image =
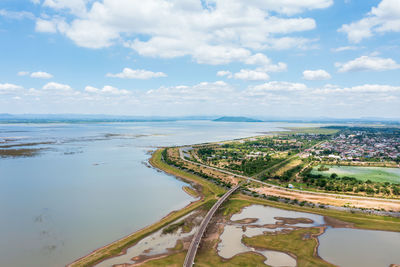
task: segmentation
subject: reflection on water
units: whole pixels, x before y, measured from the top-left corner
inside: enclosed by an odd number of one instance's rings
[[[319,237],[320,243],[318,250],[319,255],[325,260],[342,267],[352,267],[356,266],[371,267],[386,267],[392,264],[400,264],[400,233],[394,232],[377,231],[356,229],[340,228],[328,228],[324,234]]]
[[[296,260],[288,254],[277,251],[256,249],[249,247],[242,243],[242,238],[244,235],[250,237],[263,234],[266,232],[274,232],[293,227],[306,227],[319,226],[324,224],[324,220],[322,216],[301,212],[289,211],[261,205],[252,205],[247,207],[246,207],[239,213],[232,215],[231,220],[233,224],[224,226],[224,231],[220,237],[221,242],[218,245],[218,254],[224,258],[230,258],[240,253],[249,252],[256,252],[266,257],[265,264],[275,267],[282,266],[296,266]],[[290,225],[282,225],[281,220],[276,218],[306,219],[310,221],[310,223],[300,223],[294,222]],[[246,219],[257,219],[255,220],[246,222]]]
[[[146,237],[141,240],[136,244],[132,247],[127,250],[126,254],[116,257],[111,258],[100,263],[95,266],[98,267],[111,267],[117,264],[134,264],[135,262],[134,258],[138,256],[147,256],[149,257],[167,253],[169,249],[173,249],[178,241],[190,236],[194,235],[198,228],[198,225],[193,227],[190,232],[186,233],[182,233],[182,228],[179,228],[176,233],[163,234],[163,230],[165,227]],[[182,221],[193,214],[192,212],[173,223],[177,223]],[[202,217],[195,217],[196,224],[200,224]]]
[[[261,254],[267,258],[264,263],[269,266],[276,267],[284,266],[291,267],[291,266],[296,267],[296,260],[292,257],[285,253],[277,251],[266,250],[256,249],[249,247],[245,245],[241,242],[244,232],[241,226],[233,225],[226,225],[223,232],[220,237],[221,241],[218,245],[218,254],[222,257],[227,259],[232,257],[240,253],[249,252],[255,252]]]
[[[323,216],[308,213],[293,211],[284,210],[267,206],[257,205],[252,205],[245,208],[238,214],[234,214],[231,218],[232,221],[237,221],[249,218],[257,218],[257,221],[250,224],[256,225],[275,224],[280,220],[275,219],[276,217],[293,218],[305,218],[309,219],[314,222],[309,224],[304,223],[300,223],[292,224],[293,226],[302,227],[307,227],[323,225],[324,221]]]
[[[300,125],[277,123],[228,123],[204,121],[178,121],[172,122],[111,123],[95,123],[69,124],[65,123],[43,124],[0,124],[0,141],[1,145],[37,143],[34,147],[46,149],[36,157],[22,158],[0,158],[0,266],[26,267],[63,266],[95,249],[120,238],[156,221],[173,210],[181,208],[194,199],[182,191],[183,182],[147,167],[142,162],[148,158],[148,150],[158,146],[180,145],[222,140],[257,135],[261,132],[275,131],[282,127]]]

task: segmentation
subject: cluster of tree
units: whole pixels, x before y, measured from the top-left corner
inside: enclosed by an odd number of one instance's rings
[[[292,180],[294,180],[296,173],[300,172],[303,167],[303,164],[296,166],[286,171],[281,175],[271,175],[271,172],[264,173],[260,178],[260,180],[264,181],[269,179],[273,179],[278,180],[278,181],[283,183],[288,182]]]
[[[196,171],[185,167],[183,163],[177,162],[171,159],[168,155],[167,149],[162,150],[162,155],[163,159],[167,164],[172,165],[176,167],[189,173],[194,174],[212,182],[218,185],[223,187],[230,188],[232,187],[232,183],[226,182],[220,179],[215,178],[206,174],[201,171]]]
[[[211,157],[214,153],[215,155],[215,150],[213,148],[209,147],[202,147],[197,150],[198,155],[204,160],[208,157]]]
[[[230,164],[228,167],[233,170],[239,171],[245,174],[246,175],[250,175],[250,176],[258,173],[262,171],[267,168],[268,168],[277,163],[281,160],[279,159],[274,159],[268,156],[266,157],[262,157],[247,159],[242,160],[240,164]]]
[[[310,187],[316,187],[327,191],[352,192],[356,193],[360,192],[364,192],[371,195],[381,193],[390,195],[391,191],[394,195],[400,195],[400,188],[396,185],[392,184],[392,186],[389,182],[381,183],[375,182],[368,180],[364,182],[353,177],[346,176],[340,177],[336,174],[332,173],[329,178],[326,177],[321,174],[315,174],[311,173],[312,168],[307,168],[302,174],[302,181]]]
[[[290,169],[283,173],[283,174],[280,178],[281,181],[288,181],[293,180],[296,174],[297,173],[302,170],[303,165],[299,165],[292,168]]]
[[[245,141],[244,143],[233,143],[225,144],[221,146],[222,148],[241,149],[253,149],[255,148],[260,151],[261,149],[266,148],[272,149],[276,151],[283,151],[294,150],[291,152],[295,153],[299,151],[299,143],[302,148],[310,147],[319,141],[327,139],[327,135],[313,135],[305,134],[303,135],[288,135],[284,136],[270,137],[249,141]]]
[[[400,128],[392,127],[384,127],[386,128],[380,127],[372,127],[352,126],[327,126],[322,128],[332,129],[336,129],[340,130],[339,134],[344,134],[356,132],[364,132],[370,134],[377,134],[382,135],[380,134],[395,135],[400,135]]]

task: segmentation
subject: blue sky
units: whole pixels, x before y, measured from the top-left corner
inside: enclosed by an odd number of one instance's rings
[[[306,1],[288,0],[277,1],[269,0],[189,0],[1,0],[0,5],[0,113],[66,113],[144,115],[242,115],[268,117],[377,117],[400,118],[400,6],[397,0],[365,1],[345,0],[310,0]]]

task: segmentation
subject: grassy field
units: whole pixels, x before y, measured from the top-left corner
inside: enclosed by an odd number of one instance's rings
[[[231,260],[225,260],[218,256],[216,252],[211,246],[217,245],[215,241],[206,245],[208,247],[204,247],[199,250],[197,256],[196,254],[195,266],[209,267],[222,266],[228,267],[233,266],[239,266],[245,267],[250,266],[259,267],[263,267],[267,266],[263,263],[265,259],[263,256],[250,252],[234,256]],[[182,266],[185,257],[185,253],[177,253],[179,254],[174,254],[161,259],[155,260],[150,261],[139,266],[148,267],[157,267],[162,266],[175,267]]]
[[[280,135],[304,134],[314,134],[331,135],[336,133],[340,130],[336,129],[334,129],[318,127],[285,127],[284,129],[288,130],[290,131],[287,131],[273,132]]]
[[[193,189],[192,188],[188,186],[184,186],[183,189],[185,192],[193,197],[197,198],[199,196],[198,192]]]
[[[400,183],[400,168],[371,167],[346,166],[324,165],[326,167],[330,169],[326,171],[318,171],[319,166],[314,167],[311,174],[321,174],[328,177],[333,173],[335,173],[340,177],[346,176],[353,177],[359,180],[364,181],[370,180],[374,182],[381,182]]]
[[[294,168],[299,165],[302,164],[302,160],[298,158],[296,158],[290,161],[286,164],[277,170],[274,174],[275,175],[281,176],[282,175],[287,171],[293,168]]]
[[[243,242],[248,245],[259,248],[267,249],[276,250],[296,255],[297,259],[297,265],[306,267],[335,266],[321,259],[315,255],[316,248],[318,244],[317,239],[312,237],[307,239],[304,238],[305,235],[311,235],[319,234],[320,229],[316,228],[307,228],[305,229],[301,229],[290,232],[290,233],[274,235],[273,234],[261,235],[249,238],[250,237],[243,237]]]

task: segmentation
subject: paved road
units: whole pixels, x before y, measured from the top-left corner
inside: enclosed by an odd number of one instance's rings
[[[332,196],[338,198],[353,199],[372,200],[376,200],[380,201],[389,202],[400,203],[400,199],[388,199],[372,197],[356,196],[351,196],[347,195],[330,193],[318,192],[308,191],[295,189],[291,189],[284,187],[263,182],[254,178],[241,175],[224,170],[206,165],[204,164],[198,163],[191,161],[185,159],[181,150],[179,147],[180,157],[183,161],[203,167],[215,170],[229,175],[248,180],[267,186],[271,188],[275,188],[287,191],[298,192],[305,194],[319,195],[324,196]]]
[[[198,230],[192,240],[187,253],[186,256],[183,266],[186,267],[191,267],[194,263],[195,256],[202,237],[210,221],[214,214],[223,202],[235,191],[240,187],[240,183],[238,185],[231,189],[222,196],[213,206],[208,212],[204,219],[203,220]]]

